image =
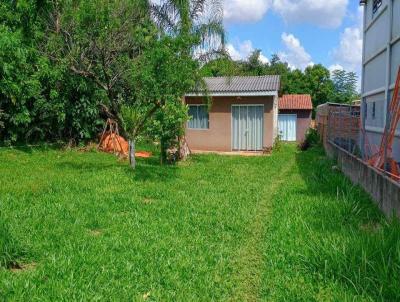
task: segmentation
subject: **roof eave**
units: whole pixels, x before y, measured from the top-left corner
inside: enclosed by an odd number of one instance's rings
[[[201,93],[189,93],[184,96],[189,97],[202,97],[206,96],[215,97],[236,97],[257,96],[278,96],[278,91],[257,91],[255,92],[215,92]]]

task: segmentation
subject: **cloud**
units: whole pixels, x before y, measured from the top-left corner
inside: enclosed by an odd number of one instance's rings
[[[273,9],[282,16],[287,23],[307,23],[326,28],[336,28],[340,26],[346,14],[348,4],[348,0],[281,0],[273,0]]]
[[[283,33],[281,37],[282,41],[285,46],[285,51],[278,53],[281,60],[288,63],[290,68],[295,69],[299,69],[304,70],[306,67],[314,65],[310,54],[306,52],[299,39],[298,39],[292,34]]]
[[[359,77],[359,85],[360,87],[361,76],[362,58],[363,36],[363,9],[359,8],[356,18],[356,24],[351,27],[346,27],[340,36],[339,45],[331,51],[331,53],[334,62],[333,66],[341,66],[344,70],[356,72]]]
[[[356,23],[354,26],[345,28],[340,37],[339,45],[331,52],[336,65],[339,64],[343,66],[346,70],[356,71],[361,68],[362,60],[363,34],[363,9],[359,7],[358,13],[356,19]]]
[[[344,67],[342,65],[338,64],[333,64],[328,67],[330,68],[328,68],[331,74],[335,71],[338,70],[344,70]]]
[[[237,42],[236,47],[231,43],[227,44],[226,47],[227,50],[232,59],[237,61],[241,60],[245,60],[252,54],[255,49],[253,46],[252,42],[250,40],[246,40],[238,43]],[[261,53],[260,56],[260,61],[265,64],[269,62],[268,58]]]
[[[353,28],[349,27],[344,29],[344,32],[341,34],[340,39],[339,46],[333,50],[333,57],[336,63],[342,65],[346,69],[354,71],[360,68],[362,60],[362,47],[363,43],[362,38],[362,33],[360,28]]]
[[[224,20],[227,22],[232,23],[239,22],[237,23],[252,22],[256,22],[262,19],[270,7],[271,0],[224,0]]]

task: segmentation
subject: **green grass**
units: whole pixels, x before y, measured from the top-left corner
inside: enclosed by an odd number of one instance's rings
[[[293,145],[283,145],[280,151],[269,157],[242,158],[211,155],[193,156],[189,161],[173,166],[159,167],[157,158],[139,160],[137,170],[133,172],[127,164],[110,155],[93,152],[63,151],[48,148],[0,149],[0,258],[0,300],[22,301],[99,300],[136,301],[258,301],[372,301],[400,299],[400,229],[397,222],[387,222],[364,192],[353,186],[338,172],[332,169],[333,163],[326,159],[318,148],[298,153]],[[9,270],[12,263],[19,263],[21,270]]]

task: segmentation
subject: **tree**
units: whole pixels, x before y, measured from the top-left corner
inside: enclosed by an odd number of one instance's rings
[[[333,83],[330,77],[330,73],[328,69],[320,64],[315,64],[317,65],[310,66],[305,69],[304,74],[305,91],[312,96],[313,104],[314,108],[321,104],[325,103],[331,100],[334,92],[333,88]]]
[[[358,97],[357,88],[357,75],[353,72],[347,72],[344,70],[335,70],[332,74],[332,78],[335,91],[334,98],[335,102],[340,103],[350,103]]]
[[[264,64],[261,60],[261,50],[257,49],[250,54],[250,55],[244,63],[243,61],[243,69],[245,73],[251,75],[255,76],[259,76],[265,74],[265,69],[267,66],[267,64]]]

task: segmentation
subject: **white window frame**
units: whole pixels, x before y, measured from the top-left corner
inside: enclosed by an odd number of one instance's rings
[[[193,128],[189,126],[189,120],[187,123],[187,129],[199,131],[206,131],[210,129],[210,120],[209,111],[207,109],[207,105],[201,104],[187,104],[188,108],[190,109],[190,107],[197,107],[197,108],[201,107],[205,107],[205,109],[207,113],[207,127],[205,128]],[[198,108],[197,110],[197,115],[198,113]],[[190,110],[189,111],[190,113]]]

